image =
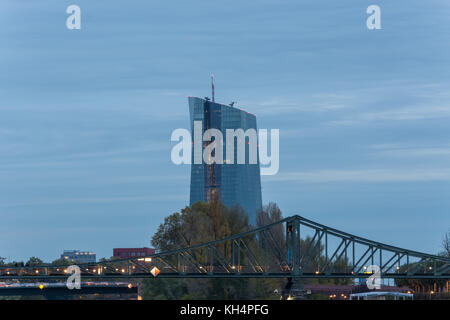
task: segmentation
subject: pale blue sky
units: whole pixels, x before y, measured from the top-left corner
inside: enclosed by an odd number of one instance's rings
[[[447,0],[407,1],[366,0],[248,1],[130,1],[2,0],[0,8],[0,256],[18,260],[34,255],[49,260],[56,259],[64,249],[93,250],[100,257],[111,256],[113,247],[149,246],[149,240],[163,218],[188,204],[190,166],[175,166],[170,162],[171,130],[189,127],[187,97],[209,95],[209,73],[216,74],[216,100],[225,103],[236,101],[245,109],[257,115],[259,128],[280,128],[280,170],[278,176],[262,177],[263,202],[276,201],[286,215],[297,214],[340,229],[386,243],[432,253],[438,252],[442,237],[450,226],[450,4]],[[82,29],[70,31],[65,27],[66,9],[71,4],[80,5],[82,12]],[[371,3],[381,6],[382,30],[369,31],[366,27],[366,9]]]

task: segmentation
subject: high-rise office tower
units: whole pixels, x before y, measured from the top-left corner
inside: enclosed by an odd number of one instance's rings
[[[226,129],[241,129],[245,132],[248,128],[257,130],[256,116],[238,108],[195,97],[189,97],[189,107],[192,136],[195,140],[194,121],[201,124],[201,136],[207,129],[219,129],[223,135],[223,164],[214,163],[208,164],[203,161],[203,151],[210,141],[201,143],[201,149],[193,147],[191,170],[190,205],[198,201],[208,202],[214,199],[220,200],[229,208],[238,205],[244,209],[252,225],[256,225],[256,215],[262,206],[259,156],[256,154],[257,162],[252,164],[249,160],[249,141],[245,140],[245,164],[239,164],[237,160],[237,145],[239,138],[234,137],[235,148],[233,164],[226,162]],[[202,159],[200,164],[194,161],[195,153],[197,153],[197,159]],[[257,153],[259,151],[256,143]]]

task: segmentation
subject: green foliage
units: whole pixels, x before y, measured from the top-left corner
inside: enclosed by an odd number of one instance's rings
[[[44,265],[44,262],[40,259],[36,257],[31,257],[25,264],[26,267],[40,266]]]
[[[144,299],[159,300],[164,300],[168,299],[173,300],[179,300],[186,296],[188,293],[187,287],[183,279],[169,279],[157,278],[155,279],[144,279],[142,287],[142,296]]]
[[[448,231],[444,236],[442,242],[442,246],[443,252],[442,250],[441,255],[446,257],[450,257],[450,231]]]
[[[406,286],[410,288],[415,290],[426,291],[430,291],[436,286],[443,288],[446,286],[446,279],[441,280],[423,279],[395,279],[395,284],[399,286]],[[442,247],[443,251],[439,255],[446,257],[450,257],[450,231],[444,235],[442,242]],[[430,263],[420,266],[426,269],[435,266]],[[401,265],[399,271],[402,272],[408,267],[405,265]],[[441,268],[444,263],[439,261],[436,265],[437,268]],[[411,263],[410,267],[414,267],[415,263]]]
[[[62,258],[58,258],[60,259],[57,259],[51,262],[51,265],[54,266],[68,266],[73,264],[73,262],[67,259]]]
[[[20,261],[14,261],[4,264],[4,266],[9,267],[21,267],[25,266],[24,262]]]
[[[248,219],[241,208],[235,207],[231,209],[227,209],[222,203],[218,202],[206,203],[198,202],[189,207],[182,209],[180,214],[177,212],[165,218],[164,223],[160,225],[151,242],[154,247],[162,251],[165,251],[194,245],[223,238],[232,234],[243,232],[249,230]]]
[[[164,251],[196,245],[224,238],[234,234],[242,233],[250,229],[247,216],[241,208],[237,206],[229,209],[220,202],[203,203],[198,202],[165,218],[164,223],[160,225],[151,242],[157,250]],[[146,299],[271,299],[280,297],[272,295],[275,288],[281,291],[283,281],[276,279],[166,279],[148,279],[144,281],[142,297]],[[275,204],[270,204],[270,207],[263,208],[264,219],[268,221],[276,221],[281,219],[281,212]],[[230,251],[231,243],[223,242],[222,252]],[[255,245],[250,237],[248,245]],[[202,255],[197,258],[202,262]],[[281,237],[283,232],[281,228]]]
[[[308,300],[330,300],[329,296],[325,294],[324,294],[314,293],[316,294],[312,294],[308,295]]]
[[[144,299],[159,300],[180,300],[184,299],[205,300],[221,300],[258,299],[279,299],[279,295],[274,294],[274,288],[280,291],[283,285],[282,280],[278,279],[184,279],[171,279],[158,278],[154,279],[148,279],[144,280],[142,288],[142,296]]]
[[[229,209],[219,202],[204,203],[198,202],[167,217],[152,238],[151,242],[154,247],[162,252],[191,246],[225,238],[231,235],[245,232],[251,228],[246,215],[240,207]],[[275,289],[280,293],[287,283],[285,279],[157,279],[145,279],[142,294],[145,299],[279,299],[281,294],[274,294]],[[313,273],[321,266],[323,267],[326,263],[323,246],[318,245],[317,240],[308,237],[301,240],[300,246],[303,253],[310,247],[310,258],[305,271]],[[273,224],[283,219],[281,209],[274,203],[270,203],[261,209],[256,218],[257,227]],[[282,248],[286,247],[285,238],[285,231],[282,224],[271,226],[270,231],[276,243]],[[315,279],[303,280],[304,284],[350,284],[352,280],[344,278],[340,279]],[[245,240],[250,249],[256,252],[267,244],[263,241],[259,240],[252,234]],[[342,255],[335,263],[334,272],[344,272],[350,270],[350,263],[346,257]],[[231,243],[225,241],[220,243],[220,251],[227,255],[231,249]],[[270,269],[275,270],[280,267],[274,259],[268,259]],[[206,255],[202,253],[195,257],[199,262],[203,263]],[[244,265],[249,262],[240,261]]]

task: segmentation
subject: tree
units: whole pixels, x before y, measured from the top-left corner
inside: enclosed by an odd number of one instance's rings
[[[51,265],[56,266],[68,266],[73,264],[73,262],[67,259],[62,258],[58,258],[60,259],[57,259],[51,262]]]
[[[317,240],[314,240],[309,236],[300,240],[300,252],[306,252],[308,247],[310,249],[308,265],[304,271],[307,272],[313,273],[317,270],[319,266],[324,266],[326,262],[323,246],[319,246]],[[283,219],[282,212],[276,203],[271,202],[267,205],[263,206],[262,210],[259,211],[256,219],[258,228],[260,227],[278,222]],[[286,245],[285,240],[285,232],[283,228],[283,224],[279,224],[270,228],[270,230],[276,243],[278,244],[280,248],[285,248]],[[338,278],[340,279],[321,279],[307,280],[301,281],[304,283],[339,284],[351,284],[351,279]],[[334,271],[339,272],[343,272],[350,269],[350,262],[342,256],[339,260],[335,261]]]
[[[164,251],[197,245],[225,238],[231,235],[248,231],[251,227],[248,222],[248,218],[243,209],[237,206],[229,208],[219,201],[214,201],[209,203],[198,202],[175,213],[165,218],[163,223],[159,226],[151,241],[152,245],[160,251]],[[273,283],[278,280],[248,279],[169,279],[158,278],[144,280],[143,297],[147,299],[241,299],[268,298],[275,288]],[[226,255],[231,251],[231,242],[226,241],[220,244],[220,250]],[[200,254],[195,258],[202,263],[206,263],[204,255]],[[248,245],[256,245],[253,238],[249,238]],[[276,212],[271,215],[275,218]]]
[[[267,205],[263,206],[262,210],[259,211],[257,215],[257,226],[260,227],[275,223],[283,219],[282,213],[280,209],[276,203],[271,202]],[[284,225],[280,224],[275,226],[270,229],[275,239],[280,246],[284,247],[285,236],[284,233],[283,226]]]
[[[28,267],[41,266],[45,263],[42,260],[36,257],[31,257],[25,264],[26,267]]]
[[[444,236],[443,240],[442,241],[442,247],[444,251],[441,254],[444,256],[450,257],[450,231],[448,231]]]
[[[25,263],[24,265],[24,262],[20,261],[11,261],[13,262],[6,263],[5,266],[10,267],[24,267]]]
[[[395,282],[398,285],[402,285],[407,286],[414,289],[417,293],[419,291],[424,292],[431,291],[436,286],[442,288],[444,288],[446,284],[446,280],[418,279],[396,279]],[[442,242],[442,247],[443,251],[440,254],[441,256],[450,257],[450,230],[444,236]],[[401,265],[400,270],[406,269],[406,265]],[[438,268],[441,267],[442,263],[438,263],[437,266]]]
[[[240,233],[249,230],[248,219],[241,208],[237,207],[229,209],[220,202],[216,202],[206,203],[198,202],[189,207],[185,207],[180,213],[176,212],[170,216],[165,218],[164,223],[160,225],[157,231],[152,238],[151,242],[154,247],[160,251],[164,251],[191,246],[224,238],[230,235]]]

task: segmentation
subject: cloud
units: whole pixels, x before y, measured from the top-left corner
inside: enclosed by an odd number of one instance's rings
[[[156,175],[146,176],[145,175],[139,176],[129,176],[120,178],[110,179],[113,181],[110,183],[134,183],[151,182],[155,182],[178,183],[186,181],[189,181],[190,175],[190,174],[187,170],[184,175],[182,174],[174,175],[154,176]]]
[[[272,97],[262,101],[243,101],[243,106],[250,106],[252,109],[257,110],[258,114],[268,114],[266,115],[285,113],[310,112],[318,113],[319,112],[332,111],[351,108],[354,107],[354,102],[357,96],[346,93],[332,93],[326,92],[324,93],[319,93],[297,97],[292,97],[288,98],[284,97]]]
[[[9,203],[0,203],[0,207],[32,206],[45,205],[77,204],[107,203],[128,202],[146,202],[153,201],[151,202],[159,201],[157,202],[176,201],[185,201],[186,199],[185,195],[156,195],[152,196],[122,196],[112,197],[70,198],[47,199],[36,201],[23,202]]]
[[[364,112],[344,117],[343,119],[330,121],[329,124],[336,125],[346,125],[363,124],[380,122],[391,121],[411,121],[418,120],[437,119],[450,117],[450,105],[448,106],[421,106],[401,108],[375,112]]]
[[[430,146],[406,144],[381,144],[377,145],[372,145],[371,148],[376,150],[376,154],[385,156],[404,157],[409,157],[446,156],[450,156],[450,145],[438,146]]]
[[[288,182],[311,183],[346,182],[365,182],[369,183],[388,182],[412,182],[435,181],[450,181],[450,168],[443,168],[441,169],[435,168],[433,169],[373,169],[351,170],[330,170],[300,171],[287,172],[272,176],[264,176],[264,182]]]
[[[0,163],[0,173],[1,169],[18,168],[52,167],[61,166],[75,166],[80,164],[80,161],[85,161],[89,164],[89,160],[93,161],[99,159],[104,162],[107,159],[122,162],[127,162],[134,161],[138,158],[132,158],[128,155],[135,154],[143,154],[151,152],[154,157],[159,152],[165,154],[170,151],[170,145],[168,142],[154,141],[149,141],[147,145],[142,145],[134,147],[107,150],[103,151],[85,152],[54,156],[43,159],[34,159],[31,161],[21,162],[13,161],[15,162]]]

